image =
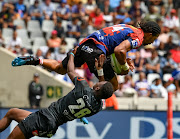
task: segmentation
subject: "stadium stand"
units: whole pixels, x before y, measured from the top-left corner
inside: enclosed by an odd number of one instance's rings
[[[105,27],[114,24],[118,18],[125,15],[119,15],[123,13],[128,16],[128,20],[119,20],[117,21],[123,24],[128,24],[136,26],[138,22],[139,22],[145,18],[149,18],[153,17],[152,21],[153,20],[157,22],[160,26],[162,31],[160,35],[156,41],[150,47],[145,49],[142,47],[136,51],[140,52],[141,57],[144,61],[142,70],[146,75],[149,86],[150,93],[152,93],[150,86],[155,83],[153,82],[156,78],[160,78],[163,86],[167,91],[167,89],[164,85],[168,82],[171,77],[171,73],[163,73],[161,68],[159,72],[147,73],[146,66],[147,58],[150,58],[152,50],[156,50],[158,52],[158,56],[160,60],[160,66],[162,63],[162,57],[166,57],[167,52],[172,52],[172,60],[176,63],[178,68],[180,68],[180,61],[177,57],[180,53],[180,22],[179,24],[180,11],[176,4],[176,1],[170,1],[166,0],[161,2],[161,4],[154,3],[151,1],[140,1],[136,2],[133,0],[131,2],[127,2],[127,0],[124,0],[119,3],[114,2],[112,6],[110,3],[109,7],[110,11],[103,11],[104,7],[100,4],[100,0],[92,0],[94,4],[87,6],[86,0],[81,8],[84,9],[83,14],[85,13],[85,16],[77,17],[81,20],[77,23],[80,27],[81,36],[80,37],[79,42],[83,40],[84,36],[88,36],[90,31],[91,32],[98,29],[89,25],[89,21],[90,13],[94,11],[93,6],[97,4],[98,7],[102,10],[101,13],[106,21],[106,24],[102,27]],[[2,7],[0,4],[0,25],[2,37],[0,39],[0,46],[7,48],[8,50],[17,55],[21,54],[21,49],[15,50],[17,48],[9,49],[9,42],[13,40],[13,31],[17,31],[18,37],[20,37],[22,41],[22,45],[21,48],[26,48],[29,54],[37,55],[35,54],[39,48],[42,58],[46,57],[46,53],[48,53],[50,48],[46,42],[51,38],[51,33],[60,20],[62,24],[63,32],[64,33],[58,32],[62,43],[56,50],[52,50],[51,56],[55,59],[58,57],[63,58],[69,50],[78,44],[77,39],[72,37],[67,37],[68,31],[68,25],[71,24],[72,26],[72,7],[77,3],[68,1],[65,5],[65,8],[61,12],[62,15],[57,16],[57,8],[60,4],[58,0],[55,1],[51,0],[54,10],[52,16],[48,19],[46,14],[42,12],[43,17],[42,26],[39,20],[33,20],[29,14],[29,7],[34,4],[35,0],[24,0],[24,4],[26,7],[26,11],[16,12],[15,5],[18,0],[1,0]],[[117,96],[119,104],[119,109],[127,109],[150,110],[166,110],[166,98],[151,98],[151,94],[149,97],[143,97],[137,96],[137,100],[135,97],[123,97]],[[174,101],[173,110],[180,110],[180,107],[178,103],[180,94],[180,88],[173,80],[172,85],[175,86],[175,91],[173,94]],[[132,80],[135,82],[139,80],[139,72],[135,70],[135,73],[128,73],[132,76]],[[9,10],[7,15],[1,10],[9,4],[10,8],[14,9],[14,11],[9,12]],[[124,76],[118,76],[119,83],[124,83]],[[156,13],[150,12],[150,7],[155,9],[157,11]],[[62,16],[64,14],[65,16],[68,12],[70,15],[68,19],[67,19]],[[108,16],[112,18],[111,23],[107,22],[107,18]],[[44,0],[39,0],[39,5],[42,6]],[[97,80],[93,78],[92,80],[94,84]],[[168,9],[163,13],[163,8]],[[146,105],[145,101],[149,101],[148,105]],[[166,64],[172,66],[170,62]],[[52,73],[52,76],[56,76],[56,74]],[[133,59],[137,57],[132,56]],[[136,4],[139,2],[138,6]],[[125,8],[125,10],[121,9]],[[131,54],[133,55],[133,51]],[[3,107],[3,101],[2,104]]]

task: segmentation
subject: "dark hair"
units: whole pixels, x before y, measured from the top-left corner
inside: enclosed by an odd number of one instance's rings
[[[148,33],[152,33],[153,36],[156,36],[160,34],[161,32],[161,28],[160,27],[156,22],[152,21],[149,21],[145,22],[140,22],[139,24],[140,28],[144,31],[142,32]]]
[[[109,82],[106,83],[102,86],[100,92],[101,90],[101,93],[100,98],[102,99],[106,99],[110,97],[111,97],[114,91],[113,89],[113,85]]]

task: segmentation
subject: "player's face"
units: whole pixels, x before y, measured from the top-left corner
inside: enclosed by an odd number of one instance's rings
[[[152,35],[148,35],[144,37],[143,45],[147,45],[153,43],[158,37],[159,36],[154,36],[151,34]]]
[[[93,86],[93,89],[97,91],[101,88],[102,84],[103,85],[108,81],[102,81],[97,83]]]

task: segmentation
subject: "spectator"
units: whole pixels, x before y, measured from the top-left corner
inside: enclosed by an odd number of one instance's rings
[[[57,24],[54,29],[55,30],[57,31],[57,36],[60,38],[65,37],[65,32],[63,27],[62,26],[62,22],[63,21],[59,20],[58,19]]]
[[[130,19],[126,9],[120,9],[115,17],[115,24],[132,24],[131,19]]]
[[[3,5],[2,11],[0,13],[0,17],[2,21],[3,26],[1,27],[7,27],[9,23],[10,22],[15,19],[14,6],[12,4],[6,3]]]
[[[106,109],[109,110],[118,110],[118,102],[116,96],[113,94],[111,97],[105,100],[106,105]]]
[[[172,73],[172,77],[173,77],[176,88],[177,92],[180,92],[180,63],[178,66],[178,69],[174,70]]]
[[[118,97],[131,95],[131,97],[133,92],[134,94],[135,90],[133,88],[135,87],[135,83],[133,81],[131,76],[130,75],[126,75],[124,78],[124,82],[123,83],[119,83],[119,88],[116,92],[115,90],[115,95]],[[130,90],[131,88],[130,94],[128,90]]]
[[[154,82],[156,82],[152,84],[150,88],[151,88],[151,97],[154,98],[166,98],[167,100],[167,90],[163,87],[161,83],[161,79],[159,78],[157,78],[157,80],[156,78]]]
[[[19,56],[29,56],[30,55],[27,50],[26,48],[21,48],[21,52],[20,52]]]
[[[165,50],[165,44],[162,42],[160,42],[160,44],[158,48],[156,49],[158,53],[158,55],[160,58],[165,56],[167,54],[167,50]]]
[[[167,28],[168,27],[173,30],[178,30],[179,26],[180,26],[179,21],[179,19],[177,15],[176,16],[176,11],[177,10],[173,9],[170,11],[170,15],[165,18],[164,24]]]
[[[173,60],[177,63],[180,63],[180,44],[178,47],[178,44],[175,48],[170,50],[171,54],[172,52],[172,56]]]
[[[152,54],[151,51],[154,50],[154,46],[151,44],[144,46],[144,48],[140,49],[140,57],[146,59],[146,58],[150,58]]]
[[[167,43],[170,35],[169,36],[169,31],[170,31],[168,26],[164,26],[162,29],[161,33],[158,38],[159,41],[165,43]]]
[[[172,54],[169,52],[168,52],[165,57],[162,57],[160,62],[160,66],[163,72],[163,74],[168,73],[172,73],[176,68],[177,70],[178,66],[174,61],[172,58]]]
[[[138,94],[138,96],[143,97],[149,97],[150,95],[150,88],[146,78],[146,76],[144,72],[140,72],[139,75],[139,79],[135,84],[135,88]]]
[[[137,51],[135,53],[135,59],[132,61],[134,61],[135,71],[137,73],[145,71],[144,70],[144,63],[145,63],[144,59],[140,57],[140,53],[141,52]]]
[[[177,96],[178,94],[177,93],[175,84],[174,83],[173,84],[174,80],[172,76],[164,85],[164,86],[168,92],[172,92],[175,98],[179,97]]]
[[[80,28],[81,34],[80,32],[81,36],[82,37],[84,38],[88,36],[88,22],[84,21],[82,21]]]
[[[35,0],[34,5],[30,6],[29,11],[29,15],[32,21],[33,20],[37,20],[41,23],[39,24],[42,25],[43,17],[43,12],[39,4],[39,0]]]
[[[13,32],[13,36],[12,40],[10,40],[8,47],[9,50],[13,51],[13,52],[18,54],[19,52],[20,54],[20,49],[22,46],[22,42],[21,37],[20,39],[17,35],[17,32],[15,31]]]
[[[44,4],[43,2],[41,6],[43,13],[43,14],[46,20],[51,20],[49,19],[56,20],[56,16],[55,9],[54,5],[51,3],[51,0],[45,0]]]
[[[144,18],[145,20],[152,21],[156,21],[156,19],[160,18],[160,15],[159,15],[157,7],[156,7],[152,5],[150,5],[149,9],[149,13],[146,14]]]
[[[72,9],[72,18],[78,18],[82,20],[83,20],[83,19],[85,16],[85,8],[83,6],[82,2],[78,2],[78,4],[73,6]]]
[[[60,38],[56,35],[59,33],[55,30],[53,30],[51,34],[51,37],[47,42],[49,48],[57,48],[61,46],[61,38]]]
[[[100,9],[98,8],[96,8],[94,12],[90,14],[89,19],[89,26],[88,29],[89,27],[88,31],[89,30],[88,32],[89,34],[93,32],[95,31],[93,30],[98,30],[104,27],[105,26],[105,22],[103,18],[103,15]]]
[[[110,3],[109,0],[104,0],[104,4],[101,4],[99,8],[100,8],[103,14],[103,18],[106,23],[106,26],[110,26],[108,25],[112,24],[114,14],[113,10],[114,9],[110,7]]]
[[[24,0],[20,0],[16,3],[15,4],[15,12],[17,13],[16,16],[18,18],[25,19],[23,20],[27,21],[27,17],[28,17],[26,5],[24,4],[23,3]]]
[[[36,57],[43,59],[44,59],[43,54],[41,50],[42,49],[38,49],[36,53]]]
[[[45,57],[45,59],[55,59],[55,55],[54,50],[53,48],[49,48],[49,49],[46,54]]]
[[[70,21],[68,25],[67,24],[68,32],[67,33],[68,37],[72,37],[76,38],[78,44],[80,36],[80,26],[78,25],[79,19],[77,18],[73,18],[71,23]]]
[[[69,20],[70,16],[70,9],[68,3],[67,5],[67,0],[61,0],[60,4],[57,8],[56,11],[57,19],[68,20]]]
[[[138,11],[141,17],[143,13],[142,9],[141,11],[140,2],[141,4],[140,0],[136,0],[131,8],[130,8],[129,12],[128,12],[131,18],[135,17],[135,16],[137,12]]]
[[[146,66],[145,64],[146,68],[146,74],[153,73],[160,73],[160,59],[159,58],[156,50],[154,50],[153,49],[151,58],[147,58],[146,61]]]
[[[86,15],[90,15],[95,9],[96,8],[96,4],[92,2],[95,0],[88,0],[86,4],[84,6]]]
[[[167,51],[171,51],[170,50],[175,48],[176,46],[173,42],[173,36],[169,36],[168,42],[166,43],[165,44],[165,48],[163,48]]]
[[[29,101],[31,108],[36,109],[34,108],[39,108],[40,106],[41,96],[42,98],[43,92],[43,88],[42,86],[39,82],[39,74],[37,73],[34,74],[34,78],[33,80],[29,85]]]

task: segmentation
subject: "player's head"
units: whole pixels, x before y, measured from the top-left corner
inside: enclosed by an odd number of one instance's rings
[[[95,94],[96,98],[101,99],[106,99],[112,96],[113,92],[114,92],[113,87],[113,86],[110,82],[104,81],[100,82],[99,82],[94,85],[93,88],[95,90]]]
[[[146,45],[154,42],[155,38],[156,40],[157,38],[161,32],[161,28],[160,27],[156,22],[152,21],[149,21],[145,22],[140,22],[139,25],[142,30],[143,30],[144,34],[143,46],[144,45]]]

